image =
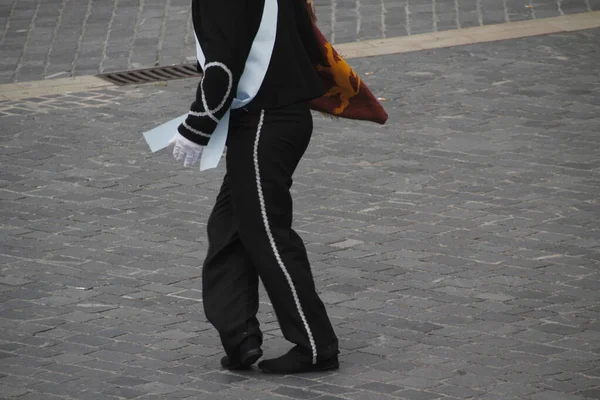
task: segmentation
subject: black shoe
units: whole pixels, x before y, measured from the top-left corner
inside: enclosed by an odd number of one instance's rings
[[[338,356],[334,355],[328,359],[317,361],[316,365],[311,362],[310,357],[300,353],[294,348],[284,355],[278,358],[262,361],[257,365],[264,373],[281,374],[289,374],[309,372],[320,372],[339,369]]]
[[[228,356],[224,356],[221,360],[222,367],[229,370],[245,370],[250,369],[253,364],[263,355],[260,345],[259,339],[254,336],[250,336],[242,342],[239,348],[235,353],[232,359]]]

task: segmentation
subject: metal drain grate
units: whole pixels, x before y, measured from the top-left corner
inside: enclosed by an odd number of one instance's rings
[[[119,86],[156,82],[196,77],[201,76],[201,74],[197,72],[195,64],[184,64],[182,65],[166,66],[135,70],[109,73],[97,75],[100,78]]]

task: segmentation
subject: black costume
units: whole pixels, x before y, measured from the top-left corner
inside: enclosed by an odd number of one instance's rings
[[[196,92],[196,100],[192,105],[186,123],[179,126],[179,132],[188,139],[202,145],[206,145],[217,123],[231,104],[262,17],[264,0],[192,0],[192,10],[195,33],[206,58],[204,77]],[[318,44],[314,35],[309,15],[300,0],[278,0],[278,15],[276,40],[268,71],[259,92],[246,110],[274,109],[320,97],[325,91],[313,65],[321,60]],[[207,109],[218,110],[207,116]],[[231,87],[228,83],[231,75]]]
[[[263,342],[256,315],[258,308],[258,277],[262,280],[273,305],[284,337],[296,345],[283,364],[290,365],[290,359],[301,367],[285,370],[265,361],[263,369],[272,372],[299,372],[307,369],[301,365],[313,365],[316,370],[337,367],[338,342],[323,304],[316,292],[307,254],[302,240],[292,228],[292,199],[289,191],[294,171],[309,143],[312,131],[312,118],[307,101],[323,95],[324,90],[313,66],[319,56],[308,12],[300,0],[278,0],[278,17],[275,44],[265,78],[255,98],[245,107],[231,112],[226,158],[227,172],[208,223],[209,250],[203,266],[203,298],[206,317],[218,330],[229,360],[224,365],[234,368],[247,367],[263,353],[252,352],[252,357],[240,358],[240,351],[254,342],[253,350]],[[196,143],[206,145],[219,120],[229,108],[262,18],[264,0],[193,0],[193,17],[195,33],[206,59],[204,77],[197,90],[197,97],[185,122],[178,128],[181,135]]]

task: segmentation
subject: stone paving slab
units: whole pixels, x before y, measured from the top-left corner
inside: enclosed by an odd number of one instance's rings
[[[99,74],[104,72],[184,63],[193,60],[195,50],[189,10],[191,0],[112,0],[108,1],[76,0],[0,0],[0,83],[31,81],[51,78]],[[315,0],[320,29],[335,44],[378,39],[486,25],[560,16],[600,10],[600,0]]]
[[[318,286],[341,339],[341,369],[335,373],[280,377],[219,371],[219,339],[203,316],[199,267],[206,250],[205,223],[220,184],[224,168],[204,173],[182,168],[166,153],[150,154],[139,133],[186,110],[195,92],[195,80],[93,92],[107,101],[89,108],[65,94],[53,98],[71,105],[44,113],[0,117],[0,216],[0,398],[23,399],[380,399],[581,400],[598,398],[600,379],[599,269],[600,265],[600,79],[598,67],[599,29],[357,60],[351,62],[377,95],[385,98],[391,121],[386,126],[332,120],[316,115],[316,134],[295,178],[296,227],[306,240]],[[288,349],[264,292],[260,311],[267,357]]]

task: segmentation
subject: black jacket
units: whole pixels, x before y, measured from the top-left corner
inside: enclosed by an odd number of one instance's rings
[[[178,129],[183,136],[196,143],[206,145],[218,122],[229,108],[237,90],[237,86],[244,69],[250,50],[261,21],[265,0],[192,0],[192,8],[194,29],[206,59],[203,80],[199,83],[196,96],[186,120]],[[325,93],[313,65],[322,61],[317,41],[312,29],[312,23],[302,0],[278,0],[278,17],[275,44],[266,76],[258,93],[246,108],[251,109],[273,109],[319,97]]]

